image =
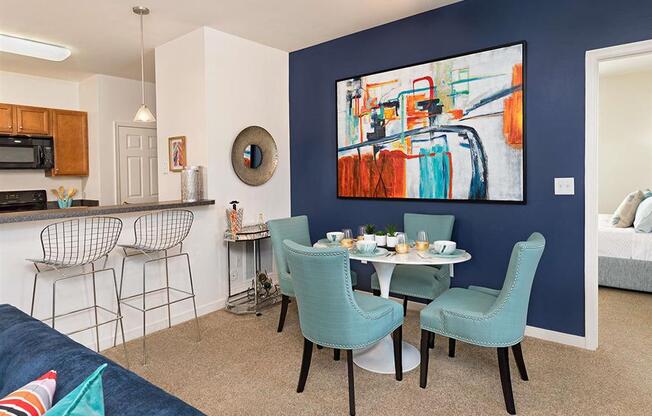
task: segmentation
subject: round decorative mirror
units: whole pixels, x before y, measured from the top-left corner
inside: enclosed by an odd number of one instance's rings
[[[232,147],[231,161],[235,172],[242,181],[250,185],[257,186],[266,183],[274,174],[278,161],[278,154],[276,144],[273,138],[268,131],[261,127],[257,126],[250,126],[241,131],[237,136]]]

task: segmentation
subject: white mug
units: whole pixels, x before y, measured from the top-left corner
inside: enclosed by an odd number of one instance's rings
[[[442,240],[440,240],[433,243],[433,247],[434,251],[440,254],[452,254],[456,249],[456,243],[452,241]]]
[[[326,234],[327,238],[330,243],[335,243],[339,242],[343,239],[344,235],[344,233],[342,232],[336,231],[334,232],[329,232]]]

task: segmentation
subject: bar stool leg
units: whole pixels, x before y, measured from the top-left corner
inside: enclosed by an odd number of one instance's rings
[[[187,261],[189,276],[190,286],[194,311],[195,318],[197,330],[197,342],[201,342],[201,332],[199,323],[198,318],[196,303],[195,296],[193,281],[189,255],[186,253],[184,253]]]
[[[114,286],[116,298],[118,302],[117,303],[118,322],[116,322],[116,332],[119,324],[120,327],[125,358],[127,368],[130,368],[129,362],[126,344],[126,340],[124,330],[122,312],[121,314],[120,298],[117,280],[115,270],[112,268],[111,270],[113,277]],[[114,341],[115,344],[115,338]]]
[[[146,269],[147,261],[143,265],[143,286],[142,299],[143,321],[143,335],[142,339],[143,355],[142,364],[145,365],[147,360],[146,351]]]
[[[168,324],[168,328],[171,328],[171,318],[170,295],[170,288],[169,277],[168,254],[168,250],[166,249],[164,250],[165,262],[165,270],[166,282],[167,302]]]
[[[54,330],[55,328],[56,306],[56,288],[57,280],[55,280],[52,285],[52,321],[51,326]]]
[[[34,316],[35,298],[36,294],[37,280],[40,273],[40,271],[37,265],[35,263],[34,265],[37,271],[34,276],[33,289],[31,302],[30,315],[32,317]]]
[[[121,270],[120,281],[119,288],[117,292],[118,298],[118,310],[120,310],[120,305],[123,286],[125,263],[127,257],[123,257],[122,261]],[[117,337],[118,327],[116,324],[114,335],[114,348],[117,344]],[[114,274],[115,276],[115,272],[114,270]]]
[[[100,351],[99,332],[99,322],[98,315],[97,298],[96,283],[95,264],[91,262],[92,278],[93,301],[93,305],[95,324],[96,346],[96,351],[98,352]]]

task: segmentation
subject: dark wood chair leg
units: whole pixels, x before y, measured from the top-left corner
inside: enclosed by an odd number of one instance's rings
[[[349,398],[349,408],[351,416],[355,416],[355,394],[354,383],[353,360],[353,350],[347,350],[347,362],[348,376]]]
[[[277,332],[281,333],[283,329],[286,316],[287,315],[288,305],[290,303],[290,299],[289,296],[283,295],[282,294],[282,299],[281,310],[280,314],[278,327]]]
[[[448,356],[452,358],[455,357],[456,340],[453,338],[449,338],[449,351]]]
[[[421,354],[420,371],[420,387],[425,389],[427,385],[428,364],[429,360],[429,345],[432,333],[422,328],[421,333],[421,339],[420,350]]]
[[[529,380],[526,368],[523,357],[521,345],[520,342],[512,347],[513,354],[522,380],[527,381]]]
[[[429,333],[428,340],[428,346],[430,349],[434,349],[435,345],[435,334],[433,333]]]
[[[302,361],[299,380],[297,391],[299,393],[303,392],[305,387],[306,382],[310,366],[313,347],[313,343],[304,337],[304,345]]]
[[[376,296],[380,296],[381,294],[380,290],[377,290],[373,289],[372,292],[373,295]]]
[[[394,358],[395,368],[395,376],[397,381],[401,381],[403,376],[402,361],[402,326],[400,326],[392,333],[393,343]]]
[[[340,361],[340,349],[334,349],[334,360],[336,361]]]
[[[407,314],[408,300],[408,297],[406,296],[404,296],[403,305],[403,310],[404,318]]]
[[[516,414],[511,381],[509,363],[509,351],[508,347],[497,348],[500,376],[506,409],[509,414],[514,415]]]

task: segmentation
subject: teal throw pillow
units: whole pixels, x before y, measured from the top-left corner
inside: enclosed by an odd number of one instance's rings
[[[108,364],[103,364],[95,370],[92,374],[70,393],[60,400],[47,412],[45,416],[105,416],[103,394],[102,375]]]

